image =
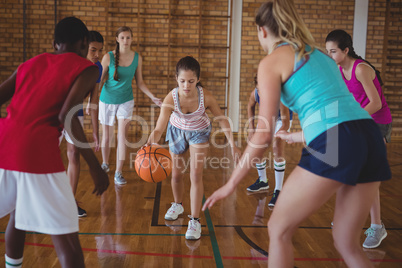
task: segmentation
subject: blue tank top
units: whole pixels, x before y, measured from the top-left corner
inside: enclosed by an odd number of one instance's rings
[[[362,119],[370,119],[368,112],[361,108],[347,88],[343,80],[336,64],[330,57],[318,49],[314,49],[312,53],[298,61],[296,52],[295,59],[294,70],[291,76],[283,84],[281,98],[282,103],[298,114],[307,145],[316,137],[330,128],[335,126],[343,122]],[[312,50],[308,46],[306,50]]]
[[[125,67],[119,66],[117,70],[118,74],[119,81],[114,80],[115,64],[115,58],[112,51],[109,52],[110,60],[108,74],[108,78],[103,86],[100,97],[101,101],[107,104],[121,104],[130,101],[134,99],[133,94],[132,85],[132,81],[134,77],[138,64],[138,53],[135,52],[134,58],[130,66]]]
[[[258,104],[260,104],[260,100],[257,88],[256,87],[254,92],[255,96],[255,99]],[[293,111],[291,110],[289,110],[289,118],[290,116],[289,120],[293,120]],[[281,114],[279,109],[278,116],[278,120],[281,120]]]

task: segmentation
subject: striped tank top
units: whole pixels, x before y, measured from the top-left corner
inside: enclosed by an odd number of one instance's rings
[[[202,87],[196,87],[198,91],[198,108],[195,112],[186,114],[182,113],[180,106],[178,92],[178,87],[172,90],[172,94],[174,102],[174,110],[170,117],[170,124],[182,130],[191,131],[197,131],[202,130],[206,128],[210,125],[210,121],[208,116],[205,111],[206,111],[204,104],[204,96]]]

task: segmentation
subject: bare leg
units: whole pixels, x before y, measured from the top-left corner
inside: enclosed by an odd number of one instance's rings
[[[8,223],[5,234],[6,246],[6,255],[10,258],[15,259],[19,259],[23,257],[24,246],[25,240],[25,234],[26,232],[15,228],[15,211],[13,211],[10,215],[9,223]]]
[[[208,143],[198,144],[190,145],[190,174],[191,186],[190,191],[191,211],[191,215],[195,218],[199,218],[202,202],[204,192],[203,179],[203,172],[205,160],[208,150]]]
[[[184,191],[183,173],[185,172],[185,159],[183,154],[178,155],[173,153],[170,150],[170,153],[172,157],[173,164],[172,169],[172,174],[171,185],[175,203],[182,203]]]
[[[111,143],[114,132],[114,126],[102,125],[102,136],[101,149],[102,153],[103,163],[109,164],[110,148],[110,143]]]
[[[123,167],[126,156],[126,147],[127,135],[129,119],[118,119],[118,138],[116,162],[116,171],[121,172],[122,172]]]
[[[375,195],[375,198],[370,210],[371,224],[376,224],[381,225],[381,215],[380,198],[380,194],[379,189]]]
[[[79,178],[80,168],[80,156],[79,149],[73,144],[67,142],[67,151],[68,163],[67,174],[70,180],[70,184],[72,188],[73,194],[74,196],[76,193]]]
[[[360,244],[360,233],[369,212],[370,207],[378,191],[380,182],[375,182],[371,183],[365,183],[354,186],[344,185],[338,190],[337,194],[333,231],[334,242],[335,246],[342,256],[348,267],[354,267],[358,268],[369,267],[374,267],[363,251]]]
[[[293,252],[292,237],[301,222],[318,209],[331,197],[342,184],[338,182],[318,176],[298,166],[297,166],[290,175],[276,204],[272,214],[268,223],[268,230],[270,239],[269,250],[269,260],[268,258],[269,267],[293,267],[294,259]]]
[[[78,233],[69,233],[71,234],[59,235],[52,235],[53,244],[54,244],[56,251],[58,257],[62,267],[65,268],[81,268],[85,267],[83,254],[82,250],[78,236]]]

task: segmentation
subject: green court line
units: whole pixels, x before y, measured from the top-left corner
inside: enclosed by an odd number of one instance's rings
[[[216,237],[213,224],[210,216],[209,209],[206,209],[204,212],[206,218],[208,230],[209,230],[209,234],[211,242],[214,255],[214,257],[216,265],[217,268],[223,267],[223,263]],[[205,196],[203,196],[203,203],[202,201],[203,205],[205,201]]]

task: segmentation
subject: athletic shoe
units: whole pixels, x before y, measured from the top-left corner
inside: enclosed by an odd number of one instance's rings
[[[194,219],[191,217],[190,217],[191,219],[188,224],[188,228],[186,232],[185,237],[188,240],[198,240],[201,236],[201,225],[199,221]]]
[[[177,203],[172,202],[171,204],[172,204],[165,215],[165,220],[168,220],[173,221],[177,219],[179,215],[183,213],[184,211],[184,209],[182,205]]]
[[[87,214],[85,210],[78,206],[77,205],[78,211],[78,217],[81,218],[79,217],[83,217],[87,216]]]
[[[122,175],[122,173],[117,171],[115,173],[114,180],[115,184],[122,185],[126,184],[127,182]]]
[[[275,190],[271,199],[271,200],[268,205],[270,207],[274,207],[278,197],[280,193],[280,190]]]
[[[107,174],[110,170],[109,165],[105,163],[102,163],[101,167]]]
[[[382,223],[382,227],[378,229],[371,228],[371,227],[366,230],[365,233],[367,237],[366,238],[363,244],[363,247],[366,248],[375,248],[379,246],[381,244],[382,240],[386,238],[387,237],[387,233],[384,225]]]
[[[269,187],[268,182],[264,182],[260,180],[260,177],[258,177],[258,178],[254,184],[250,185],[247,189],[248,191],[253,192],[257,192],[262,190],[266,190],[270,188]]]

